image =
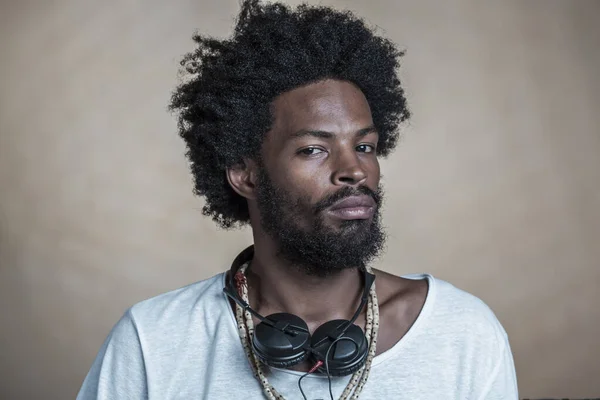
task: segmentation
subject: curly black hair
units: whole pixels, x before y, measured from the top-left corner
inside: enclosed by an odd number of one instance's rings
[[[204,215],[209,216],[221,227],[227,229],[249,223],[248,203],[230,187],[226,177],[226,169],[243,162],[244,157],[257,160],[265,133],[269,131],[272,121],[271,104],[275,97],[289,90],[325,79],[334,79],[352,82],[363,92],[371,108],[373,120],[379,134],[378,155],[386,157],[398,142],[398,125],[410,116],[397,71],[402,51],[397,50],[392,42],[375,34],[363,21],[348,11],[338,11],[327,7],[302,5],[294,9],[280,3],[261,4],[259,0],[244,0],[231,39],[221,40],[198,34],[192,36],[198,48],[184,56],[181,63],[188,75],[186,80],[177,87],[172,96],[169,109],[178,113],[178,131],[185,142],[195,184],[194,194],[205,197]]]

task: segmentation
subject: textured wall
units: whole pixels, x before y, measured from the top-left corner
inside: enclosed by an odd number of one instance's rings
[[[382,164],[388,199],[385,215],[390,235],[389,250],[378,266],[398,274],[427,271],[479,296],[493,308],[511,336],[522,397],[600,396],[600,311],[600,84],[596,75],[600,68],[600,1],[415,2],[391,0],[327,1],[323,3],[354,9],[407,50],[402,73],[414,115],[399,149]],[[249,231],[222,232],[200,215],[201,201],[193,197],[182,144],[175,132],[175,122],[165,109],[176,82],[179,57],[194,46],[189,38],[196,29],[219,36],[229,33],[238,0],[104,1],[1,1],[0,32],[0,399],[73,399],[103,339],[124,310],[134,302],[223,271],[237,251],[251,241]]]

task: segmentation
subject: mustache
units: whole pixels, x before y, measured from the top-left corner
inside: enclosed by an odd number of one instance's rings
[[[315,206],[315,213],[318,213],[324,210],[338,202],[344,199],[352,196],[367,195],[371,197],[375,202],[378,208],[380,207],[382,198],[382,191],[381,186],[376,192],[366,186],[353,187],[347,186],[329,196],[319,201]]]

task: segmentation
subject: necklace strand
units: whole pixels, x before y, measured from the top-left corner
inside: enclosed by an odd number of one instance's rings
[[[353,399],[357,399],[362,391],[370,373],[371,365],[376,352],[376,345],[379,326],[379,313],[377,297],[375,289],[375,282],[370,289],[368,299],[365,332],[366,339],[369,345],[368,355],[364,366],[354,373],[348,383],[339,400]],[[266,376],[260,361],[253,351],[251,343],[254,332],[254,325],[251,313],[240,306],[236,303],[236,319],[238,327],[238,332],[245,352],[247,357],[250,362],[255,378],[259,380],[265,396],[268,400],[286,400],[269,382]],[[237,289],[242,299],[249,304],[247,281],[245,275],[248,262],[241,267],[236,275]],[[367,267],[367,272],[372,273],[371,267]]]

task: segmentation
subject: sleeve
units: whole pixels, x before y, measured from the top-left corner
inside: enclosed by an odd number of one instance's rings
[[[504,339],[499,358],[486,385],[480,398],[482,400],[498,400],[502,399],[519,400],[515,367],[513,358],[508,339],[504,333]]]
[[[145,362],[138,330],[130,309],[123,316],[113,328],[101,348],[87,375],[77,396],[77,400],[106,400],[129,399],[148,399],[148,393]]]

